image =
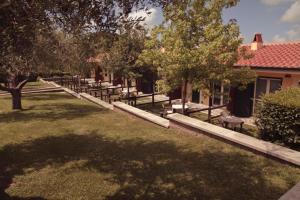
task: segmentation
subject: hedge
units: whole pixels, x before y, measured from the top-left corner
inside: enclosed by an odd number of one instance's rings
[[[261,135],[263,139],[267,139],[273,141],[277,141],[282,142],[286,144],[293,144],[297,143],[298,138],[300,134],[300,88],[288,88],[290,89],[281,90],[274,93],[263,96],[262,101],[258,109],[257,116],[257,124]]]

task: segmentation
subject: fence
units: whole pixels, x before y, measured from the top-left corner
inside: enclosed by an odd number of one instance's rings
[[[227,107],[227,104],[223,104],[225,105],[215,106],[210,106],[206,108],[198,109],[189,110],[185,113],[188,117],[189,116],[194,113],[206,111],[208,111],[208,119],[205,121],[211,122],[212,119],[220,117],[221,115],[212,116],[211,114],[212,110],[219,109],[225,107]]]

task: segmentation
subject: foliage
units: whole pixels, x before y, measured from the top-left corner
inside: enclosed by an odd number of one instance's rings
[[[138,27],[134,29],[125,29],[121,30],[120,34],[117,34],[110,49],[108,51],[108,56],[106,60],[106,68],[111,71],[118,75],[122,76],[126,78],[131,79],[135,78],[139,76],[139,68],[136,62],[138,58],[144,47],[144,41],[146,36],[146,32],[142,27]]]
[[[34,72],[52,70],[63,71],[59,68],[66,65],[69,71],[77,71],[82,73],[89,68],[86,62],[86,51],[82,51],[83,44],[88,41],[83,38],[91,32],[100,32],[115,33],[118,28],[125,24],[129,27],[133,27],[140,22],[144,18],[140,17],[135,18],[129,17],[129,13],[133,10],[145,9],[150,5],[163,5],[170,0],[133,0],[129,1],[119,0],[88,0],[84,1],[80,0],[38,0],[34,1],[26,0],[3,0],[0,4],[0,72],[5,79],[7,84],[4,86],[0,83],[0,90],[9,91],[13,97],[13,107],[16,109],[21,109],[21,91],[27,81],[26,77]],[[59,38],[58,32],[62,33],[63,37]],[[19,79],[25,76],[25,80]],[[65,44],[62,48],[60,44]],[[62,43],[59,42],[62,38]],[[68,46],[68,49],[63,47]]]
[[[134,0],[130,1],[116,0],[109,1],[99,0],[101,1],[89,0],[85,1],[79,0],[70,0],[66,1],[60,0],[39,0],[35,1],[21,0],[5,0],[0,3],[0,57],[0,69],[7,72],[13,81],[18,74],[28,74],[37,70],[39,63],[42,59],[40,56],[40,48],[35,45],[41,37],[48,39],[43,42],[48,42],[47,46],[54,42],[50,38],[55,40],[52,36],[54,32],[59,30],[65,34],[69,34],[73,36],[80,36],[92,32],[103,32],[114,33],[123,23],[133,26],[143,19],[141,17],[137,18],[132,18],[128,15],[133,9],[137,10],[146,8],[151,5],[164,5],[169,0],[162,0],[158,1],[150,0]],[[49,53],[49,57],[55,56],[55,52],[51,52],[51,47],[48,52],[45,51],[41,53]],[[41,57],[45,57],[45,54]]]
[[[289,88],[277,92],[272,94],[265,95],[262,99],[262,101],[257,114],[257,123],[263,138],[268,139],[274,141],[278,141],[290,144],[293,143],[297,143],[297,140],[300,134],[300,88]]]
[[[141,62],[146,63],[155,67],[162,78],[159,83],[165,85],[161,88],[168,90],[176,89],[181,86],[185,81],[200,89],[208,89],[212,92],[212,83],[217,82],[222,82],[228,84],[232,84],[238,78],[248,83],[252,79],[234,76],[234,72],[239,70],[233,68],[234,64],[240,56],[238,49],[242,41],[240,37],[239,27],[235,20],[231,20],[227,23],[223,23],[222,14],[223,9],[235,6],[239,0],[225,0],[219,1],[197,0],[186,0],[184,1],[176,1],[172,4],[166,7],[164,14],[165,20],[163,24],[155,29],[151,34],[151,38],[146,43],[146,48],[140,57]],[[245,73],[239,73],[240,76]]]

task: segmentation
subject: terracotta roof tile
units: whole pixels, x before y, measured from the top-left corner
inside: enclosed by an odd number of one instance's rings
[[[266,68],[283,68],[296,69],[300,69],[300,42],[294,42],[292,43],[280,43],[266,44],[261,48],[255,51],[251,51],[250,49],[250,45],[244,45],[247,49],[249,52],[250,50],[253,55],[253,57],[249,59],[241,59],[234,65],[239,66],[261,67]]]

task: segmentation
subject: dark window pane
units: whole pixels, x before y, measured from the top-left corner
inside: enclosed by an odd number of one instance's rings
[[[272,93],[280,89],[281,87],[281,80],[270,80],[270,91],[268,92]]]
[[[260,98],[262,95],[266,93],[267,85],[267,79],[263,79],[259,78],[257,79],[256,88],[256,98]]]
[[[220,105],[221,103],[221,84],[217,83],[215,83],[214,86],[213,102],[214,105]]]

